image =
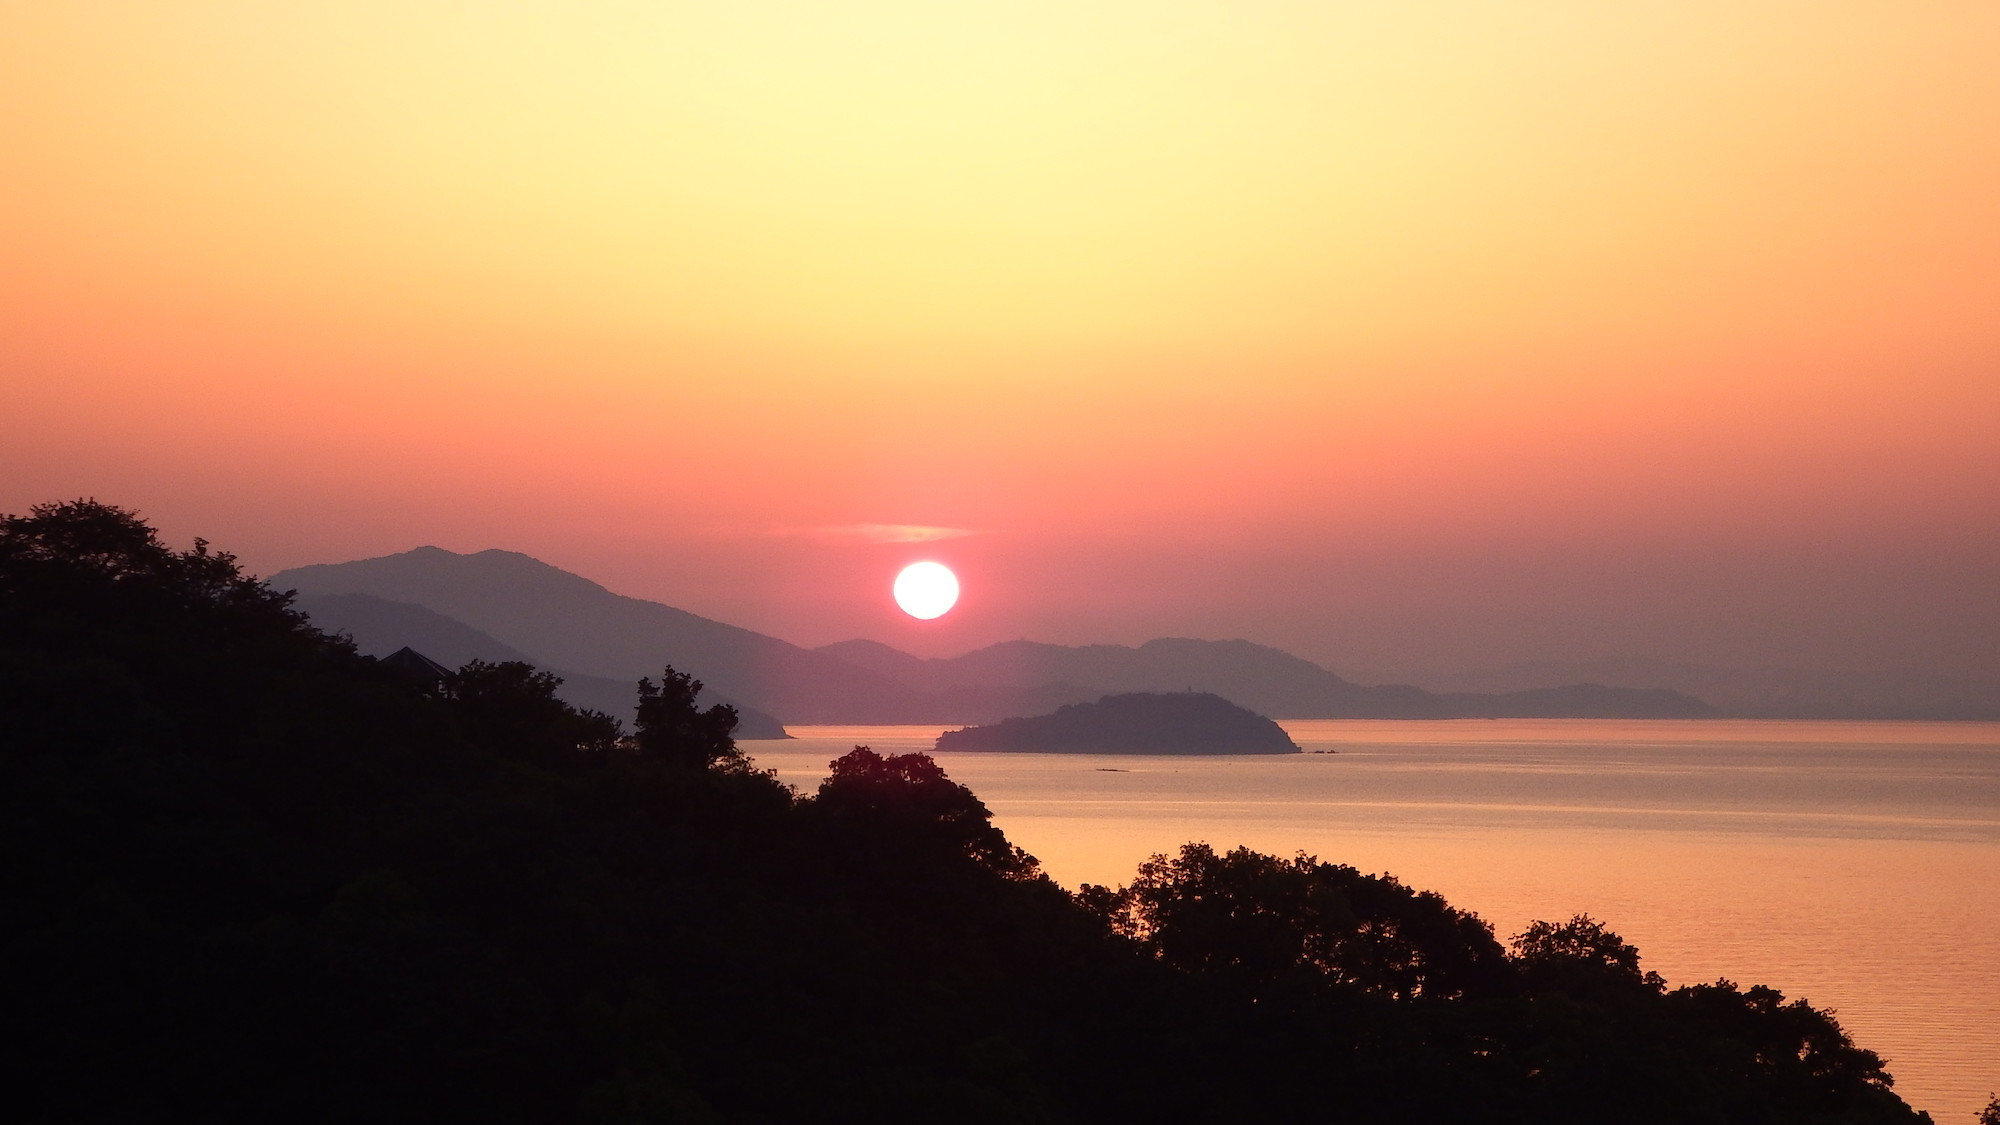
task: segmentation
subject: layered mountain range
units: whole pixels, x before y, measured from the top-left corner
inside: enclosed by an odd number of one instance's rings
[[[568,670],[527,653],[461,621],[421,605],[360,593],[300,594],[293,603],[324,631],[348,634],[362,652],[380,658],[407,647],[448,668],[457,669],[476,659],[492,663],[519,661],[552,672],[563,680],[556,693],[574,707],[605,712],[630,723],[636,706],[636,679],[643,674],[658,679],[661,667],[627,677],[591,675]],[[718,693],[712,698],[704,695],[704,702],[728,702],[739,711],[738,738],[771,739],[787,737],[779,720],[764,711]]]
[[[381,656],[407,645],[451,667],[471,659],[524,660],[564,676],[566,699],[626,718],[631,713],[633,683],[670,665],[694,675],[746,716],[739,737],[783,737],[777,723],[986,723],[1124,692],[1206,691],[1278,718],[1699,717],[1713,713],[1701,700],[1670,690],[1585,684],[1495,693],[1436,693],[1405,685],[1361,685],[1286,652],[1240,640],[1157,639],[1136,647],[1113,645],[1065,646],[1013,640],[948,659],[924,659],[873,641],[854,640],[812,649],[651,601],[616,594],[594,582],[514,551],[490,550],[469,554],[422,547],[382,558],[296,568],[270,576],[272,587],[298,591],[297,605],[323,629],[349,633],[363,650]]]
[[[1513,692],[1536,684],[1586,681],[1610,685],[1665,687],[1701,698],[1729,716],[1750,718],[2000,721],[2000,673],[1968,671],[1955,676],[1914,669],[1836,670],[1783,667],[1717,667],[1643,659],[1612,659],[1545,661],[1442,675],[1431,686],[1465,692]]]

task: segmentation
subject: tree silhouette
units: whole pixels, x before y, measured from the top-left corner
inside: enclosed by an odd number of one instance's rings
[[[1086,887],[1084,901],[1110,908],[1114,926],[1139,940],[1161,960],[1184,970],[1238,977],[1261,992],[1322,984],[1348,985],[1398,998],[1456,996],[1495,980],[1504,972],[1504,956],[1487,925],[1474,915],[1453,909],[1436,894],[1416,892],[1390,877],[1368,875],[1303,854],[1288,861],[1241,848],[1220,855],[1207,844],[1189,843],[1173,859],[1159,854],[1143,863],[1134,882],[1119,893]]]
[[[1786,1085],[1818,1092],[1832,1108],[1844,1100],[1856,1102],[1871,1096],[1886,1104],[1893,1081],[1878,1053],[1855,1046],[1833,1015],[1802,1000],[1787,1001],[1780,991],[1763,985],[1741,989],[1731,981],[1721,980],[1713,984],[1678,988],[1667,996],[1669,1012],[1696,1017],[1713,1043],[1730,1045],[1750,1061],[1747,1069],[1768,1081],[1772,1089]]]
[[[719,765],[737,768],[745,764],[732,736],[739,720],[735,708],[719,703],[702,710],[696,701],[705,684],[667,665],[657,686],[649,677],[639,680],[635,738],[640,753],[676,768],[698,772]]]
[[[135,512],[88,499],[35,505],[28,515],[0,517],[0,636],[58,651],[101,652],[102,645],[167,634],[175,642],[205,642],[225,648],[238,648],[273,638],[301,639],[312,633],[303,614],[289,609],[291,595],[274,591],[239,570],[231,553],[210,551],[207,541],[197,539],[191,551],[175,552]]]
[[[991,812],[969,789],[952,781],[927,753],[881,756],[866,746],[860,746],[830,764],[830,774],[819,788],[813,807],[823,816],[866,835],[891,837],[904,845],[969,858],[979,866],[1009,878],[1026,879],[1039,875],[1038,861],[1011,843],[991,821]]]
[[[578,712],[555,694],[562,678],[519,661],[491,663],[475,659],[445,679],[444,696],[472,742],[507,753],[521,755],[582,751],[603,753],[614,747],[623,733],[616,719],[595,711]]]
[[[1587,914],[1578,914],[1560,925],[1537,919],[1513,939],[1515,956],[1532,986],[1592,993],[1604,988],[1641,988],[1656,993],[1664,991],[1665,981],[1656,973],[1641,971],[1639,950]]]

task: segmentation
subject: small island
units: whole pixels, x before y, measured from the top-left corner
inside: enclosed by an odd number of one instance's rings
[[[1185,692],[1181,693],[1137,693],[1108,695],[1095,702],[1065,705],[1049,715],[1010,718],[997,723],[944,732],[934,745],[937,751],[986,751],[1191,755],[1296,754],[1301,750],[1276,722],[1211,693]]]

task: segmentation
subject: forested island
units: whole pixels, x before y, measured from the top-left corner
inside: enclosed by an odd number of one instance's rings
[[[733,710],[701,703],[701,682],[673,668],[637,684],[634,727],[561,701],[555,677],[521,662],[473,662],[449,671],[364,658],[204,543],[176,552],[131,512],[79,500],[0,519],[0,958],[5,967],[6,1116],[22,1122],[937,1122],[1916,1122],[1874,1053],[1853,1045],[1830,1015],[1768,989],[1721,982],[1669,988],[1616,933],[1588,917],[1536,923],[1504,944],[1483,921],[1430,894],[1335,863],[1191,844],[1145,863],[1125,887],[1058,887],[927,754],[847,753],[812,794],[799,794],[751,766],[735,744]]]
[[[940,733],[934,748],[939,751],[1019,751],[1077,753],[1209,755],[1299,753],[1300,749],[1277,723],[1211,693],[1181,692],[1173,693],[1125,693],[1106,696],[1095,702],[1068,704],[1047,715],[1006,719],[1001,722]]]

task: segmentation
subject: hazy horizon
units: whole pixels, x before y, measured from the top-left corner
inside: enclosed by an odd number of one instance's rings
[[[1720,667],[1635,658],[1573,658],[1407,675],[1354,665],[1319,665],[1354,684],[1414,684],[1436,692],[1507,693],[1595,683],[1627,688],[1667,688],[1718,708],[1723,714],[1825,719],[1840,716],[1987,718],[2000,703],[2000,679],[1940,676],[1919,671]],[[338,632],[350,627],[337,609],[333,620],[322,622],[316,598],[353,594],[411,604],[466,629],[504,606],[500,620],[583,611],[563,575],[585,580],[616,600],[631,597],[525,554],[497,548],[465,553],[427,545],[388,556],[311,565],[269,576],[267,581],[280,590],[298,585],[304,607],[321,627]],[[567,658],[575,662],[604,647],[623,650],[641,638],[627,626],[575,621],[554,640],[513,632],[515,626],[496,626],[514,640],[541,654],[544,644],[585,645]],[[369,616],[359,628],[373,639],[363,650],[380,655],[408,644],[420,644],[429,626],[410,621],[400,626]],[[1074,649],[1121,648],[1134,654],[1168,635],[1129,642],[1094,640],[1068,645],[1031,637],[1007,638],[968,649],[925,654],[948,664],[996,645],[1022,642]],[[721,651],[682,650],[677,625],[656,640],[700,673],[709,659],[734,662]],[[1120,673],[1048,670],[1056,680],[1097,683],[1093,676]],[[1216,654],[1221,663],[1197,675],[1214,675],[1221,666],[1249,672],[1243,656]],[[481,555],[527,560],[528,565],[481,566],[474,559]],[[468,604],[464,621],[452,602],[477,590],[490,601]],[[412,570],[406,565],[428,553],[449,556],[454,562],[425,561]],[[1204,643],[1248,640],[1221,636],[1193,639]],[[396,562],[390,570],[351,570]],[[617,634],[592,637],[608,626]],[[876,638],[841,638],[886,644]],[[795,645],[790,637],[762,634]],[[604,612],[602,603],[585,616]],[[640,666],[657,658],[649,652]]]

